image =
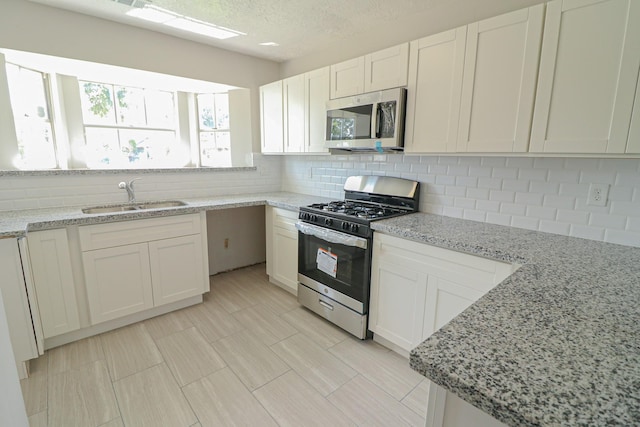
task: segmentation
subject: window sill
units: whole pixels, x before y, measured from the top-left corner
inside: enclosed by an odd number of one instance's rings
[[[165,173],[212,173],[235,172],[245,172],[256,171],[258,167],[252,166],[246,167],[199,167],[140,169],[71,169],[67,170],[59,169],[35,170],[0,170],[0,176],[61,176],[86,175],[90,176],[101,175],[133,174],[138,175]]]

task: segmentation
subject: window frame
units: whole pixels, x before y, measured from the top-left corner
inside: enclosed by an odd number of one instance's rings
[[[60,150],[57,143],[58,139],[58,126],[56,126],[56,116],[57,112],[54,107],[51,87],[50,83],[51,79],[50,73],[30,67],[19,64],[12,61],[3,60],[1,65],[7,70],[7,65],[15,66],[19,69],[24,69],[39,74],[42,82],[44,99],[47,110],[46,114],[48,118],[46,121],[48,123],[51,133],[51,147],[53,151],[53,164],[56,166],[49,168],[42,168],[49,170],[61,169],[63,163],[61,160],[61,153],[65,150]],[[18,123],[14,115],[13,119],[16,135],[16,150],[17,156],[21,157],[20,152],[20,142],[18,136]],[[8,71],[5,71],[7,75],[7,83],[9,102],[13,109],[13,105],[11,102],[11,84],[9,80]]]
[[[76,68],[58,69],[57,65],[50,65],[27,59],[23,65],[21,59],[15,60],[6,59],[4,52],[0,51],[0,66],[5,67],[3,71],[6,76],[5,63],[39,73],[43,80],[48,118],[47,124],[51,130],[51,148],[55,158],[50,167],[32,166],[23,167],[12,162],[18,153],[17,134],[12,130],[17,123],[13,120],[6,141],[9,145],[4,150],[3,158],[0,162],[6,170],[36,171],[43,170],[71,171],[76,170],[155,170],[204,168],[209,169],[243,167],[244,165],[233,165],[231,157],[222,163],[203,166],[200,149],[200,130],[196,97],[198,93],[227,94],[236,87],[206,81],[190,83],[181,81],[182,77],[166,75],[168,84],[156,81],[148,85],[136,83],[127,74],[123,79],[116,77],[110,79],[103,71],[94,76],[86,73],[76,72]],[[144,90],[148,89],[171,93],[173,100],[173,127],[148,125],[149,113],[147,109],[148,101],[145,96],[145,121],[147,125],[129,125],[118,122],[119,116],[114,124],[85,123],[82,110],[80,82],[90,82],[111,85],[112,99],[117,103],[116,89],[120,86]],[[92,162],[85,154],[87,141],[84,128],[152,131],[168,131],[173,133],[178,149],[180,161],[174,164],[160,161],[157,165],[147,163],[143,165],[129,164],[122,162],[115,162],[111,165]],[[194,88],[209,84],[226,87],[228,91],[203,91]],[[9,92],[7,91],[0,101],[12,111]],[[229,132],[229,154],[233,149],[231,145],[231,127],[224,129],[216,129],[215,132]],[[134,78],[140,79],[141,70],[131,70]],[[99,67],[103,64],[92,64]],[[114,107],[114,115],[118,111]]]

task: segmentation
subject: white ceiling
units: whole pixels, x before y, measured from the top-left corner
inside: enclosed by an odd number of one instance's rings
[[[284,0],[146,0],[152,4],[200,20],[246,33],[246,35],[223,40],[216,40],[134,18],[124,14],[132,8],[113,0],[29,0],[39,3],[161,32],[231,50],[280,62],[306,56],[329,46],[369,32],[374,28],[386,29],[389,23],[411,15],[428,13],[430,8],[439,7],[446,3],[455,3],[457,7],[466,2],[470,6],[479,0]],[[279,46],[266,47],[258,45],[264,42],[276,42]],[[131,0],[117,0],[123,2]]]

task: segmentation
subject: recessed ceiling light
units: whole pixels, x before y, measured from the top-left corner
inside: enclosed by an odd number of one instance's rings
[[[167,10],[162,9],[152,5],[146,5],[141,8],[137,7],[130,10],[126,13],[127,15],[157,23],[163,23],[172,19],[176,19],[176,15],[171,12]]]
[[[166,24],[165,25],[191,32],[219,39],[225,39],[237,36],[244,33],[239,32],[222,28],[205,23],[196,21],[188,18],[177,18],[163,23]]]
[[[238,31],[229,29],[198,20],[149,4],[144,4],[144,7],[136,7],[126,12],[127,15],[176,28],[186,31],[199,34],[218,39],[225,39],[247,34]]]
[[[265,42],[261,43],[258,43],[262,46],[279,46],[279,44],[274,42]]]

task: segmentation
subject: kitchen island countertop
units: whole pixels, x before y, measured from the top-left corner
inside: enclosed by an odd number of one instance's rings
[[[522,265],[517,271],[413,350],[410,356],[411,367],[444,388],[510,426],[553,426],[640,425],[640,248],[631,247],[422,213],[373,222],[373,230],[435,246]]]
[[[217,196],[213,196],[209,198],[187,199],[179,199],[187,204],[183,206],[167,208],[129,211],[113,213],[91,214],[82,213],[83,206],[20,210],[0,211],[0,238],[13,237],[22,237],[29,231],[59,228],[74,225],[82,225],[121,221],[189,213],[194,213],[202,211],[262,205],[269,205],[295,211],[302,206],[329,200],[321,197],[287,192]],[[137,203],[143,203],[146,201],[142,200]]]

